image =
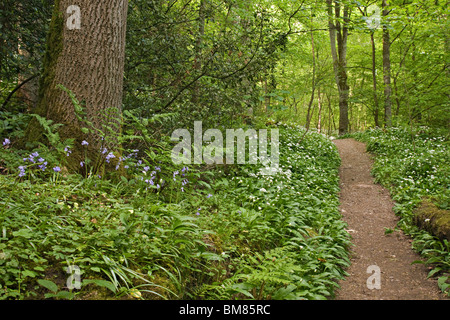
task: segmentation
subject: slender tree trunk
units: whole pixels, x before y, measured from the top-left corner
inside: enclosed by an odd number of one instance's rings
[[[195,46],[195,54],[194,69],[196,72],[200,72],[202,65],[201,61],[202,55],[201,55],[203,43],[203,39],[205,31],[205,18],[206,0],[201,0],[200,2],[198,14],[199,18],[198,29],[198,34]],[[198,82],[194,82],[192,90],[192,97],[191,101],[196,104],[198,103],[199,93],[199,87]]]
[[[373,111],[375,125],[376,127],[380,127],[379,122],[379,107],[377,89],[376,68],[376,52],[374,36],[374,31],[372,31],[371,34],[372,55],[372,73],[373,89],[374,109],[374,113]]]
[[[321,97],[320,88],[318,88],[318,99],[317,97],[318,103],[318,114],[317,129],[319,133],[321,133],[322,125],[322,110]]]
[[[312,82],[311,87],[312,85],[310,100],[308,105],[306,121],[306,129],[309,130],[311,120],[312,116],[311,109],[314,99],[316,83],[315,84],[316,65],[315,54],[314,37],[312,29],[311,32],[311,40],[312,60]],[[312,26],[312,16],[311,18],[311,28]]]
[[[347,81],[346,55],[347,51],[348,26],[349,18],[349,9],[347,4],[344,4],[343,11],[343,24],[341,27],[341,6],[338,1],[334,1],[334,8],[335,13],[333,18],[333,9],[332,0],[327,0],[327,6],[330,40],[334,71],[335,73],[335,79],[339,94],[339,135],[342,135],[348,132],[349,125],[348,110],[349,87]],[[336,37],[337,39],[337,51],[336,48]]]
[[[110,138],[110,144],[106,146],[104,140],[108,124],[115,133],[110,133],[107,137],[121,132],[116,119],[121,115],[125,49],[126,23],[128,4],[128,0],[107,0],[99,1],[81,0],[75,1],[77,5],[71,0],[56,0],[48,37],[46,53],[44,60],[44,69],[40,84],[38,104],[36,109],[38,114],[63,125],[59,131],[62,141],[69,139],[74,139],[74,148],[68,164],[70,169],[77,170],[79,163],[85,158],[84,147],[80,145],[83,139],[89,142],[87,153],[91,160],[98,156],[100,148],[107,147],[109,151],[116,151],[117,142],[114,138]],[[58,84],[70,90],[85,109],[85,116],[95,131],[87,134],[80,129],[87,124],[77,118],[73,102],[68,93],[61,89]],[[29,140],[38,140],[42,135],[42,130],[36,122],[32,122],[28,128]]]
[[[383,0],[382,2],[383,12],[382,12],[384,20],[383,29],[383,68],[384,90],[384,109],[385,113],[384,117],[385,123],[385,127],[392,127],[392,107],[391,96],[392,90],[391,86],[390,63],[390,36],[386,19],[389,13],[387,1]]]

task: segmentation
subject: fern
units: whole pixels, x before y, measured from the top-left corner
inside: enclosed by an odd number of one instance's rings
[[[56,130],[60,127],[64,125],[62,124],[54,124],[52,120],[47,119],[37,114],[31,114],[31,116],[35,117],[41,126],[45,131],[45,133],[44,133],[48,140],[50,144],[51,145],[56,148],[60,146],[60,138],[59,134]]]

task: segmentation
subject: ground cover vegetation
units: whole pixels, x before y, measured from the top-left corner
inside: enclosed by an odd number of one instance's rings
[[[394,185],[398,211],[410,212],[421,197],[431,196],[441,210],[447,210],[448,166],[445,161],[448,136],[435,130],[448,130],[448,56],[449,52],[448,7],[444,1],[343,1],[139,0],[77,1],[77,6],[68,0],[32,0],[20,3],[6,0],[0,4],[0,266],[0,298],[5,299],[85,299],[108,298],[183,299],[316,299],[333,297],[336,280],[344,277],[349,241],[338,212],[338,176],[339,156],[329,137],[377,127],[388,128],[388,133],[373,129],[357,137],[366,140],[371,151],[381,153],[374,172],[380,182]],[[170,156],[172,132],[182,127],[192,131],[194,121],[202,121],[204,130],[214,127],[225,135],[226,129],[280,129],[280,166],[273,176],[262,175],[263,164],[175,165]],[[440,261],[433,274],[444,277],[445,255],[435,255],[448,249],[446,242],[430,244],[425,239],[416,243],[431,262]],[[388,151],[395,147],[402,159]],[[440,287],[446,288],[445,280],[440,280]]]

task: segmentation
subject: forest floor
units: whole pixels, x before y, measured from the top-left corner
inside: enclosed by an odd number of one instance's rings
[[[340,288],[336,293],[336,300],[437,300],[448,299],[441,293],[434,278],[427,279],[428,267],[423,264],[411,264],[421,257],[411,249],[412,239],[396,227],[398,218],[393,211],[394,204],[388,191],[381,186],[374,183],[371,175],[372,161],[371,156],[366,151],[365,144],[352,139],[334,140],[342,160],[340,171],[340,184],[341,192],[340,197],[343,219],[348,225],[348,231],[352,237],[351,264],[346,271],[349,275],[339,282]],[[371,266],[378,266],[380,285],[377,289],[367,283],[376,284],[372,281],[376,275]]]

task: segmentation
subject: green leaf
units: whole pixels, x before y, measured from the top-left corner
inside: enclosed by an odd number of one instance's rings
[[[29,239],[33,237],[33,235],[29,229],[20,229],[20,230],[13,232],[13,234],[15,237],[19,237],[20,236]]]
[[[63,299],[67,299],[70,300],[74,298],[74,293],[67,291],[59,291],[56,295],[56,297]]]
[[[439,288],[443,291],[448,290],[446,289],[450,288],[450,284],[447,283],[447,280],[450,278],[447,276],[443,276],[439,278],[438,279],[438,284]]]
[[[237,292],[242,294],[252,299],[254,299],[254,296],[249,292],[246,290],[250,290],[254,288],[254,286],[247,283],[239,283],[241,284],[236,284],[232,286],[232,289]]]
[[[55,293],[59,290],[58,289],[57,285],[53,282],[49,280],[41,279],[40,279],[36,281],[42,286],[46,288],[54,293]]]
[[[33,278],[38,275],[37,273],[30,270],[26,270],[22,273],[23,277],[33,277]]]
[[[87,279],[82,281],[85,284],[93,283],[99,286],[107,288],[113,292],[116,293],[117,289],[115,285],[110,281],[99,279]]]

